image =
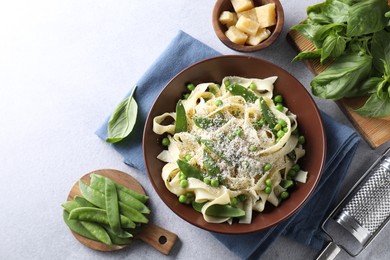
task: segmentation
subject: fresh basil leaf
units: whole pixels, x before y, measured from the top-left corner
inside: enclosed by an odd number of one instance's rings
[[[313,41],[317,30],[322,27],[320,26],[322,25],[312,24],[302,23],[296,25],[291,28],[293,30],[295,30],[302,34],[304,36],[311,41]]]
[[[384,29],[387,24],[387,19],[384,15],[388,8],[387,1],[381,0],[365,0],[357,3],[350,7],[349,12],[349,17],[347,23],[347,36],[358,36],[367,34],[377,32]]]
[[[321,57],[320,62],[323,63],[330,57],[332,58],[336,58],[340,56],[344,53],[346,46],[346,42],[343,37],[342,37],[337,34],[330,34],[325,40],[322,47],[321,52]]]
[[[322,3],[311,6],[307,8],[307,13],[309,18],[317,23],[322,24],[338,23],[342,23],[347,21],[349,12],[350,4],[344,2],[339,0],[328,0]]]
[[[367,80],[362,83],[364,84],[358,84],[346,94],[346,97],[350,97],[361,96],[367,95],[367,93],[373,93],[376,91],[377,87],[383,80],[383,78],[379,77],[371,77],[367,79]]]
[[[313,39],[315,46],[322,48],[323,44],[323,43],[328,36],[331,35],[336,34],[343,31],[345,29],[345,25],[343,24],[327,24],[329,25],[325,25],[318,29],[315,34]]]
[[[390,32],[382,31],[375,33],[372,38],[371,47],[371,53],[373,57],[373,64],[376,70],[377,70],[383,74],[384,74],[386,69],[386,65],[390,67]]]
[[[366,54],[360,55],[353,53],[348,53],[341,56],[333,63],[311,81],[311,89],[313,94],[319,97],[336,100],[342,98],[348,94],[357,84],[368,76],[371,70],[372,64],[372,57]]]
[[[305,51],[301,52],[297,55],[296,56],[292,61],[299,61],[307,59],[316,59],[321,57],[321,49],[317,49],[313,51]]]
[[[134,91],[135,93],[136,85],[132,91],[130,95],[117,106],[111,116],[108,123],[108,132],[106,142],[110,143],[114,143],[118,142],[122,140],[130,134],[136,122],[137,117],[138,107],[137,103],[133,97]]]
[[[390,99],[389,95],[383,95],[383,97],[379,97],[376,93],[373,93],[362,107],[356,110],[355,111],[362,116],[367,117],[376,117],[378,118],[390,116]]]

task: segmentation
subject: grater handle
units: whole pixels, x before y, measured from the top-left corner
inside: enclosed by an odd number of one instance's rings
[[[341,250],[341,248],[334,242],[332,241],[328,243],[328,244],[321,252],[317,257],[316,260],[333,260],[338,254]]]

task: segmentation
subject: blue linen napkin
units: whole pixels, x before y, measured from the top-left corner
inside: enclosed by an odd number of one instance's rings
[[[320,249],[324,241],[320,228],[321,222],[331,209],[332,202],[339,190],[356,150],[359,139],[355,131],[335,121],[323,112],[322,117],[328,139],[327,148],[327,157],[324,171],[318,186],[307,203],[298,212],[282,223],[263,232],[244,235],[228,235],[212,233],[217,239],[238,256],[244,259],[258,259],[275,239],[282,234],[313,248]],[[195,62],[221,54],[185,33],[180,31],[150,68],[137,83],[137,89],[134,96],[137,101],[139,108],[137,122],[131,135],[120,143],[113,144],[114,149],[122,155],[125,163],[142,171],[146,172],[142,155],[142,132],[147,115],[156,97],[169,80],[182,70]],[[105,141],[107,134],[108,118],[95,133]]]

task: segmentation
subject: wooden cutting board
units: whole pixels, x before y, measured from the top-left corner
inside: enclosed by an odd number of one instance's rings
[[[367,142],[374,149],[390,140],[390,116],[385,118],[367,118],[359,115],[353,110],[364,104],[366,98],[362,97],[357,98],[346,98],[336,102],[340,108],[345,114]],[[303,35],[296,31],[292,30],[288,32],[287,37],[288,41],[300,52],[305,51],[315,50],[315,46],[306,38]],[[304,60],[305,63],[312,72],[316,75],[323,71],[329,64],[320,65],[319,60]]]

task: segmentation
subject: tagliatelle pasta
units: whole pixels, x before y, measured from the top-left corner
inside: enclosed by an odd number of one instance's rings
[[[221,85],[213,83],[204,83],[197,85],[186,99],[178,101],[184,113],[165,113],[153,119],[153,131],[166,139],[167,149],[158,154],[158,158],[166,163],[162,170],[162,177],[168,190],[179,197],[179,202],[191,204],[201,213],[206,221],[212,223],[232,222],[234,218],[238,218],[239,223],[251,223],[253,211],[263,212],[267,201],[275,206],[288,197],[290,188],[294,186],[294,179],[304,183],[308,173],[301,170],[298,161],[306,153],[301,144],[305,141],[298,133],[298,123],[294,114],[282,105],[282,96],[273,97],[274,83],[278,77],[270,77],[265,79],[247,78],[229,76],[224,78]],[[178,123],[186,125],[186,131],[177,132],[175,127]]]

